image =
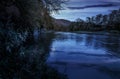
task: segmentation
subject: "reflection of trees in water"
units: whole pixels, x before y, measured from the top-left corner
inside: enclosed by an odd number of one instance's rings
[[[77,39],[77,42],[84,42],[87,47],[91,47],[95,49],[101,49],[99,48],[105,49],[105,51],[112,53],[112,52],[118,54],[119,54],[120,50],[119,51],[120,47],[120,37],[119,36],[109,35],[103,35],[91,34],[89,35],[90,34],[86,35],[81,38],[77,37],[76,41]]]
[[[76,36],[73,34],[68,32],[67,34],[67,31],[64,35],[64,33],[60,33],[56,34],[56,36],[55,40],[60,41],[67,41],[69,39],[76,39]]]
[[[60,41],[66,40],[66,35],[58,34],[56,34],[56,36],[55,40]]]
[[[88,35],[86,38],[86,46],[91,46],[95,49],[105,48],[104,47],[104,46],[102,42],[102,39],[104,39],[104,36],[98,35]]]
[[[85,44],[85,46],[95,48],[93,49],[98,49],[104,46],[103,45],[101,42],[100,42],[102,38],[97,35],[93,35],[89,34],[91,35],[87,34],[85,35],[84,35],[81,37],[77,37],[76,41],[79,42],[84,42]]]
[[[56,40],[59,41],[64,41],[62,40],[67,41],[68,39],[73,40],[71,39],[76,40],[76,43],[85,43],[85,46],[96,49],[103,49],[108,52],[113,53],[111,52],[118,54],[120,52],[119,48],[120,50],[120,38],[118,36],[110,35],[101,35],[97,34],[99,35],[95,34],[79,34],[81,35],[77,34],[79,35],[75,34],[76,35],[68,34],[57,34]]]
[[[84,42],[87,47],[91,47],[95,49],[99,49],[102,48],[106,50],[106,51],[111,53],[112,52],[118,54],[119,54],[120,50],[119,51],[120,47],[120,38],[118,36],[108,35],[85,35],[85,36],[81,38],[79,37],[75,37],[77,38],[76,41],[79,42]]]
[[[14,47],[10,53],[5,53],[3,56],[1,52],[0,54],[0,78],[7,79],[65,79],[65,76],[59,73],[55,70],[52,68],[47,66],[45,62],[48,56],[50,50],[50,46],[53,38],[54,36],[54,34],[50,33],[52,34],[48,33],[50,34],[44,34],[46,35],[41,34],[39,38],[40,39],[33,41],[35,40],[31,39],[24,44],[25,45],[21,45],[18,47]]]
[[[107,38],[105,40],[106,43],[104,45],[107,50],[113,52],[111,53],[119,54],[120,56],[120,37],[118,36],[114,36],[111,35],[107,36]]]

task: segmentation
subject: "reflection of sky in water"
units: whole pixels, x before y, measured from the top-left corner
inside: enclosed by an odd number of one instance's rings
[[[120,57],[118,57],[120,52],[120,37],[118,34],[117,36],[111,35],[90,34],[82,34],[57,32],[55,38],[54,38],[51,46],[51,50],[47,61],[47,64],[58,70],[60,72],[68,76],[69,79],[119,79],[120,77]],[[116,54],[118,55],[115,55]]]
[[[72,20],[72,21],[78,18],[84,19],[84,21],[86,17],[89,17],[94,16],[98,14],[107,14],[111,12],[109,11],[120,8],[119,4],[120,6],[120,1],[118,0],[113,0],[115,1],[111,0],[104,0],[106,1],[102,0],[95,0],[97,1],[93,0],[73,0],[69,2],[66,4],[66,6],[65,10],[62,10],[58,13],[60,14],[53,14],[52,16],[58,19],[65,19]],[[95,7],[80,9],[71,9],[66,7],[82,7],[92,5],[100,5],[100,4],[104,5],[109,4],[115,5],[116,6],[102,7]]]
[[[119,41],[119,37],[115,37],[111,38],[111,36],[103,35],[96,35],[82,34],[66,33],[57,33],[56,32],[57,36],[53,41],[51,49],[50,58],[49,56],[48,61],[55,62],[55,61],[60,62],[72,62],[76,63],[74,62],[81,63],[104,63],[115,62],[120,61],[120,59],[113,55],[115,54],[112,53],[118,53],[119,51],[120,44]],[[111,50],[113,48],[116,50]]]
[[[92,46],[86,46],[84,38],[83,40],[80,41],[82,42],[78,42],[68,39],[69,40],[61,41],[54,41],[53,45],[54,45],[53,49],[54,47],[54,50],[59,50],[60,48],[61,51],[64,50],[64,52],[79,52],[84,53],[97,54],[106,54],[106,51],[105,50],[101,48],[102,49],[96,49]]]

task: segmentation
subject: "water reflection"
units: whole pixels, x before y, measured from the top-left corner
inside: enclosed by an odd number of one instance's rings
[[[52,41],[53,37],[54,39],[54,34],[52,33],[43,33],[45,34],[40,34],[39,38],[37,39],[29,38],[27,42],[24,42],[26,43],[18,47],[15,47],[13,48],[11,53],[7,53],[3,55],[0,52],[0,79],[67,79],[67,77],[63,74],[59,73],[58,71],[53,68],[48,66],[45,62],[49,54],[50,48]]]
[[[120,36],[110,35],[91,34],[80,34],[70,33],[58,32],[57,31],[56,36],[53,40],[51,48],[50,56],[48,58],[47,63],[51,66],[55,68],[60,72],[68,75],[69,79],[119,79],[120,77],[120,57]],[[112,77],[111,75],[112,73]],[[116,74],[118,75],[115,75]]]
[[[86,34],[82,34],[70,33],[59,32],[55,33],[50,32],[48,33],[40,34],[40,36],[38,36],[38,39],[29,38],[27,42],[24,44],[18,47],[14,47],[12,51],[12,53],[6,53],[2,55],[4,53],[0,53],[0,78],[5,79],[67,79],[67,75],[69,79],[119,79],[120,77],[120,57],[119,59],[120,53],[120,38],[119,36],[109,35]]]

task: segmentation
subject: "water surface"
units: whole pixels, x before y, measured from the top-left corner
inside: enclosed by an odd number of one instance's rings
[[[59,71],[59,72],[67,75],[69,79],[120,79],[120,39],[119,35],[109,35],[103,34],[105,35],[97,34],[79,34],[73,33],[57,32],[56,34],[55,32],[55,37],[52,41],[50,54],[47,61],[48,65],[53,67]]]

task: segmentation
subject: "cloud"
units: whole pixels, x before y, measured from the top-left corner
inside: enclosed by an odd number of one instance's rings
[[[114,4],[98,4],[96,5],[89,5],[81,7],[68,7],[66,8],[74,10],[77,9],[83,9],[90,8],[103,7],[109,7],[118,6]]]
[[[74,2],[83,2],[81,1],[86,2],[90,2],[88,1],[93,2],[102,2],[100,1],[107,2],[120,2],[120,0],[69,0],[71,3],[71,1]]]

